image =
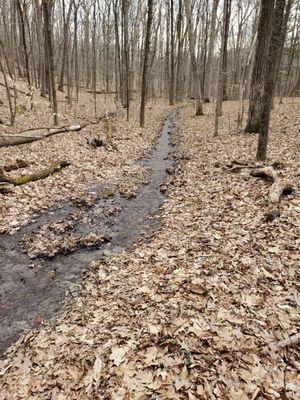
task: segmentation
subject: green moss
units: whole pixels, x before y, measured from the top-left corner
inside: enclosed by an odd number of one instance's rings
[[[24,114],[26,111],[26,107],[23,105],[18,105],[16,108],[16,114],[19,115]]]
[[[106,188],[101,192],[102,196],[106,197],[110,197],[115,196],[115,194],[113,190],[109,188]]]

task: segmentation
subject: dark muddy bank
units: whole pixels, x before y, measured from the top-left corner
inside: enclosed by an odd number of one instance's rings
[[[66,294],[75,295],[76,291],[82,280],[84,267],[93,260],[128,249],[136,241],[144,235],[151,235],[157,228],[159,222],[157,216],[158,211],[165,198],[161,188],[167,177],[167,169],[173,162],[170,156],[172,146],[169,139],[169,133],[175,133],[174,122],[179,110],[174,109],[165,121],[161,134],[157,141],[156,147],[151,157],[141,161],[151,168],[149,183],[140,187],[138,195],[131,199],[126,199],[118,195],[112,196],[103,196],[103,187],[92,188],[88,194],[94,197],[93,205],[82,209],[82,205],[66,202],[57,209],[49,211],[39,216],[12,236],[0,236],[0,353],[17,340],[22,333],[28,329],[37,327],[40,322],[58,314],[62,308]],[[22,248],[21,243],[24,237],[34,234],[47,225],[62,220],[71,220],[79,210],[80,216],[72,226],[72,233],[78,236],[92,233],[105,236],[109,241],[92,249],[78,248],[69,254],[58,254],[51,259],[41,258],[30,259]]]

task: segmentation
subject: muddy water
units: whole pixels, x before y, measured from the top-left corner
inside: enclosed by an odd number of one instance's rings
[[[36,327],[41,319],[46,320],[58,314],[62,309],[66,293],[76,293],[76,288],[81,284],[84,269],[92,260],[127,249],[138,239],[154,232],[158,225],[157,213],[164,200],[164,196],[161,190],[161,185],[165,182],[168,168],[172,162],[169,156],[171,148],[169,133],[176,131],[173,124],[179,110],[174,109],[166,119],[160,136],[157,141],[156,147],[151,157],[141,161],[151,168],[149,183],[141,186],[138,194],[135,198],[127,199],[117,195],[112,197],[103,198],[101,194],[103,187],[94,188],[89,191],[97,199],[93,206],[84,211],[84,217],[79,220],[73,230],[75,234],[82,235],[88,233],[104,234],[110,240],[97,249],[78,249],[71,254],[59,254],[51,259],[40,258],[32,260],[23,252],[20,242],[25,235],[34,233],[46,224],[70,218],[71,214],[77,211],[79,206],[67,201],[57,209],[51,210],[39,216],[12,236],[0,236],[0,353],[17,340],[24,331]],[[112,209],[119,210],[113,213],[106,211]]]

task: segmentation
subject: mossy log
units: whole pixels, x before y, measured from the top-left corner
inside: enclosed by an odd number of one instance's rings
[[[0,183],[3,184],[3,187],[10,185],[18,186],[26,184],[26,183],[39,180],[44,179],[50,175],[57,172],[66,167],[70,165],[70,163],[66,161],[61,161],[63,162],[56,162],[54,163],[49,167],[35,173],[26,175],[16,178],[10,178],[4,175],[3,172],[0,172]]]

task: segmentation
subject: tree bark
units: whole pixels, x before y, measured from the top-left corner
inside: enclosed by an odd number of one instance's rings
[[[174,1],[170,0],[170,5],[169,3],[170,9],[170,28],[171,26],[170,33],[171,36],[170,41],[170,70],[170,81],[169,100],[169,104],[172,105],[174,104],[174,93],[175,73],[175,68],[174,55],[175,51],[174,34]]]
[[[144,59],[142,79],[141,97],[140,116],[140,127],[144,127],[145,119],[145,110],[146,100],[147,88],[148,70],[149,54],[150,50],[151,32],[153,16],[153,0],[148,0],[148,12],[145,43],[144,55]]]
[[[280,38],[282,29],[285,5],[285,0],[277,0],[274,12],[274,21],[271,34],[268,52],[266,75],[265,76],[265,82],[262,100],[262,108],[260,116],[259,129],[259,137],[256,158],[263,161],[266,159],[268,139],[270,116],[272,106],[272,102],[275,86],[276,70],[280,49]]]
[[[209,44],[207,60],[206,65],[206,78],[204,84],[204,101],[206,102],[210,102],[210,94],[212,82],[212,62],[214,51],[215,46],[216,30],[216,24],[217,12],[219,1],[220,0],[214,0],[213,3],[211,19],[210,33],[209,40]]]
[[[224,8],[223,13],[226,13],[225,20],[224,36],[223,49],[223,61],[222,65],[223,73],[223,101],[229,100],[228,99],[228,50],[227,52],[228,45],[229,27],[231,11],[231,0],[227,0],[229,1],[226,1],[226,8]]]
[[[179,6],[177,20],[177,42],[178,40],[177,49],[177,60],[176,81],[176,101],[182,101],[183,91],[182,78],[183,80],[182,74],[183,58],[182,60],[183,50],[182,28],[182,0],[179,0]]]
[[[261,1],[261,7],[258,25],[257,41],[254,64],[251,80],[249,104],[248,118],[245,130],[246,133],[259,133],[260,116],[262,101],[262,97],[264,89],[264,80],[266,69],[270,34],[274,5],[274,0]]]
[[[6,176],[0,172],[0,181],[3,182],[14,185],[15,186],[20,186],[27,183],[38,180],[44,179],[50,175],[61,170],[62,169],[70,165],[70,163],[66,161],[61,161],[63,162],[57,162],[53,163],[50,167],[37,172],[37,173],[25,175],[18,178],[10,178]]]
[[[53,48],[52,33],[52,19],[51,15],[54,2],[51,0],[43,0],[44,26],[45,24],[45,45],[47,48],[46,52],[48,56],[49,74],[51,90],[51,94],[53,110],[53,114],[54,126],[58,125],[58,111],[56,91],[55,83],[54,62]]]
[[[62,92],[64,91],[64,81],[66,68],[68,61],[69,53],[68,49],[69,43],[69,28],[72,9],[73,5],[73,1],[70,1],[67,16],[67,18],[65,14],[65,0],[62,1],[63,19],[63,48],[62,59],[61,72],[59,81],[58,90]]]
[[[126,89],[126,101],[127,117],[127,121],[129,121],[130,113],[130,67],[129,46],[129,39],[128,22],[129,4],[129,0],[122,0],[122,8],[123,22],[124,44],[124,51],[125,67]]]
[[[214,136],[218,136],[219,118],[222,114],[222,108],[224,92],[224,62],[225,46],[227,23],[227,19],[229,15],[227,11],[228,9],[228,4],[230,0],[224,0],[223,9],[223,21],[222,25],[221,44],[221,48],[219,60],[218,74],[217,91],[217,96],[215,110],[215,119]]]
[[[195,34],[192,21],[192,15],[191,8],[189,0],[184,0],[185,11],[187,20],[187,24],[189,40],[189,45],[191,61],[194,78],[196,89],[196,116],[203,115],[202,99],[201,92],[200,78],[198,70],[197,62],[195,52],[196,42],[195,38]]]
[[[21,33],[23,45],[24,52],[25,62],[26,75],[29,88],[31,85],[31,76],[30,71],[29,56],[28,52],[26,36],[24,16],[24,11],[22,7],[21,0],[17,0],[17,6],[19,14],[20,23],[21,29]]]

